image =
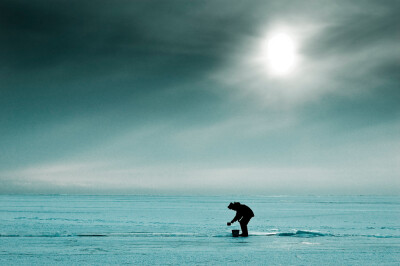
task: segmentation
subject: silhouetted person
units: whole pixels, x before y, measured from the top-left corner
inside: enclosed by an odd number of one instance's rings
[[[241,227],[242,233],[240,236],[247,237],[248,235],[247,225],[252,217],[254,217],[254,214],[252,210],[247,206],[238,202],[234,202],[229,204],[228,208],[237,212],[236,215],[232,221],[227,223],[228,227],[229,226],[236,221],[239,221]]]

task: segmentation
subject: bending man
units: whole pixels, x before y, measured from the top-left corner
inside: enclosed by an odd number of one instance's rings
[[[254,217],[254,214],[252,210],[247,206],[238,202],[234,202],[229,204],[228,208],[236,211],[236,215],[232,221],[227,223],[228,226],[237,221],[239,221],[241,228],[242,232],[243,233],[239,235],[246,238],[248,235],[247,225],[252,217]]]

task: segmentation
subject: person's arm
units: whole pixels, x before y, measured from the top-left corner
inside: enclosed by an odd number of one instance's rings
[[[230,222],[231,224],[241,219],[242,217],[242,215],[238,212],[237,212],[233,220]]]

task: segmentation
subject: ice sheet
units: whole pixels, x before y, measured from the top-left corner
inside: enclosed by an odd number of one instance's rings
[[[340,265],[344,264],[357,265],[397,265],[400,261],[400,197],[355,196],[351,197],[318,197],[314,196],[300,197],[241,197],[133,196],[15,195],[1,195],[0,200],[0,264],[120,264],[125,263],[153,265],[166,264],[242,264]],[[233,200],[242,202],[253,209],[255,216],[249,223],[249,238],[232,238],[231,229],[241,229],[237,223],[230,227],[226,227],[226,222],[230,221],[235,213],[226,207]]]

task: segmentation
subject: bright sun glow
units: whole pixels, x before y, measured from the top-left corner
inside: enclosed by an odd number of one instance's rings
[[[269,40],[268,40],[266,53],[267,53],[268,66],[272,73],[281,75],[289,73],[292,70],[295,63],[296,55],[294,41],[287,35],[282,33],[274,36]]]

